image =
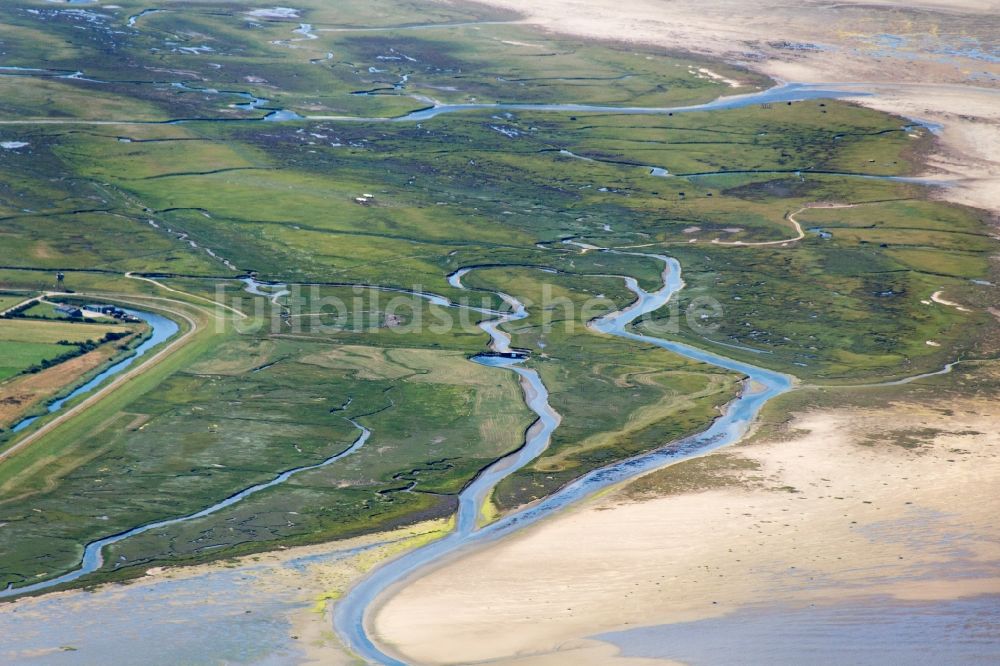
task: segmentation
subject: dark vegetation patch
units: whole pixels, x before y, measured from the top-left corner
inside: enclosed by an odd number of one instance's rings
[[[754,182],[722,190],[722,194],[742,199],[761,201],[776,198],[803,198],[808,197],[818,189],[818,184],[813,181],[795,177],[788,177],[759,182]]]
[[[710,455],[699,457],[672,465],[643,476],[630,483],[620,491],[619,496],[627,500],[641,501],[660,497],[728,488],[743,488],[748,489],[760,487],[761,478],[753,474],[761,469],[759,463],[736,453],[715,453]]]
[[[901,447],[907,449],[920,449],[934,443],[935,439],[940,435],[967,436],[980,435],[984,433],[973,430],[952,431],[930,427],[892,429],[882,433],[868,437],[860,441],[860,445],[869,447],[889,445]]]

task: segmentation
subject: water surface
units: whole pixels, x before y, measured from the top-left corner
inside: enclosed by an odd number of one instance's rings
[[[1000,663],[1000,596],[988,595],[973,598],[947,601],[902,601],[883,597],[855,600],[824,606],[751,606],[719,618],[611,632],[593,637],[616,645],[625,657],[675,660],[693,666],[770,666],[776,664],[808,664],[812,666],[882,666],[887,664],[939,666],[944,664],[991,665]]]
[[[284,471],[268,481],[250,486],[204,509],[189,514],[148,523],[116,534],[91,541],[85,547],[80,565],[74,570],[63,575],[36,583],[17,587],[10,587],[0,592],[0,598],[48,589],[60,585],[72,582],[88,574],[98,571],[104,564],[104,548],[125,539],[157,529],[201,518],[218,512],[237,503],[250,496],[267,489],[284,483],[294,475],[327,466],[355,452],[364,446],[371,432],[351,419],[352,424],[360,431],[358,438],[347,448],[315,464],[297,467]]]
[[[52,402],[47,407],[47,414],[51,414],[62,409],[66,403],[97,388],[110,378],[121,373],[156,346],[174,336],[179,329],[178,325],[171,319],[155,313],[123,308],[125,312],[146,322],[151,328],[150,336],[137,347],[132,355],[112,365],[67,395]],[[12,432],[20,432],[36,421],[40,416],[24,418],[12,427]]]
[[[637,297],[629,307],[596,320],[590,324],[596,331],[659,346],[687,357],[737,372],[746,377],[744,390],[705,431],[655,450],[591,472],[528,508],[513,512],[479,529],[476,524],[482,506],[495,484],[543,452],[553,431],[559,424],[559,415],[548,405],[546,389],[534,371],[517,366],[518,360],[489,357],[490,364],[509,367],[520,374],[525,384],[527,405],[539,415],[539,421],[529,430],[524,449],[495,463],[463,491],[455,530],[444,538],[380,566],[351,589],[334,607],[334,627],[351,650],[368,662],[397,666],[405,663],[383,652],[371,639],[368,626],[369,610],[380,596],[423,568],[475,546],[482,545],[530,524],[602,489],[645,472],[736,441],[743,436],[756,415],[768,399],[789,389],[792,383],[791,377],[679,343],[633,332],[628,326],[661,307],[683,286],[679,263],[671,257],[638,253],[618,253],[654,258],[663,262],[663,286],[655,292],[644,291],[633,277],[624,278],[626,285]],[[510,336],[497,328],[507,322],[527,317],[524,306],[511,296],[499,293],[513,307],[514,313],[479,325],[491,335],[491,348],[496,352],[510,351]],[[461,278],[472,269],[466,268],[452,274],[448,279],[452,286],[462,288]]]

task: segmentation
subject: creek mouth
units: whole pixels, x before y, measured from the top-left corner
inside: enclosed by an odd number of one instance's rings
[[[478,527],[483,508],[491,492],[497,483],[536,458],[548,447],[552,434],[561,421],[561,415],[552,408],[548,401],[549,393],[536,370],[520,366],[528,357],[511,346],[511,336],[500,328],[503,324],[527,318],[529,314],[521,302],[508,294],[495,292],[509,308],[506,312],[488,312],[494,317],[480,322],[479,327],[490,336],[489,351],[472,357],[471,361],[487,366],[513,371],[519,376],[526,404],[537,418],[527,430],[523,446],[497,460],[485,468],[460,492],[454,530],[441,539],[407,553],[380,566],[354,587],[334,607],[334,624],[339,634],[351,650],[367,661],[386,664],[403,664],[380,650],[370,638],[365,626],[367,612],[377,596],[415,571],[437,561],[473,540],[484,531]],[[448,282],[454,288],[468,290],[462,283],[462,278],[478,267],[465,267],[448,276]]]
[[[443,538],[381,565],[352,588],[334,606],[334,628],[351,651],[369,663],[400,666],[406,663],[378,648],[370,632],[371,611],[385,594],[428,567],[439,565],[450,558],[519,530],[607,487],[655,469],[730,444],[742,438],[766,401],[792,388],[794,378],[681,343],[633,331],[632,324],[666,304],[684,285],[678,260],[662,255],[592,248],[604,252],[652,258],[663,262],[662,286],[652,293],[641,288],[633,277],[620,276],[637,299],[626,308],[595,319],[587,324],[593,331],[660,347],[686,357],[743,375],[743,389],[706,430],[654,450],[590,472],[538,502],[479,528],[478,519],[494,485],[542,453],[559,421],[559,415],[549,406],[547,390],[534,370],[518,367],[522,360],[498,355],[510,351],[510,336],[498,328],[504,324],[528,316],[523,305],[512,296],[497,292],[512,308],[514,313],[482,322],[479,326],[491,336],[491,354],[474,357],[477,362],[511,369],[521,376],[527,404],[540,418],[528,429],[524,448],[494,463],[459,495],[460,506],[455,529]],[[449,276],[449,284],[462,289],[461,278],[475,268],[464,268]]]

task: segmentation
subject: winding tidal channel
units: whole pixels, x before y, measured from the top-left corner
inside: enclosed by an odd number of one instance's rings
[[[298,467],[282,472],[269,481],[248,487],[202,510],[183,516],[152,522],[117,534],[92,541],[86,545],[80,566],[75,570],[61,576],[18,588],[9,587],[0,592],[0,598],[38,591],[74,581],[101,568],[104,564],[103,549],[107,546],[152,530],[192,520],[210,515],[235,504],[249,496],[283,483],[296,474],[326,466],[357,451],[365,444],[371,432],[351,419],[351,423],[361,432],[356,440],[347,448],[316,464]]]
[[[234,109],[267,111],[264,116],[256,118],[197,117],[156,120],[121,119],[68,119],[62,118],[0,119],[1,125],[155,125],[200,122],[268,122],[323,121],[370,123],[399,122],[404,123],[425,121],[441,115],[479,111],[586,113],[605,113],[621,115],[671,115],[679,113],[736,109],[759,104],[788,103],[806,100],[870,96],[862,91],[852,91],[824,85],[790,82],[752,93],[724,96],[705,103],[666,107],[638,107],[560,103],[447,103],[416,94],[405,95],[428,106],[397,116],[382,116],[300,115],[292,110],[268,106],[270,102],[249,91],[223,90],[193,86],[185,82],[143,81],[105,81],[89,77],[84,72],[24,66],[0,65],[0,76],[16,76],[65,79],[95,85],[114,83],[151,86],[157,88],[169,86],[185,92],[212,95],[233,96],[245,101],[231,104]],[[915,123],[934,130],[937,126],[915,120]]]
[[[47,407],[47,414],[52,414],[62,409],[65,404],[97,388],[110,378],[121,373],[152,349],[175,335],[179,329],[178,325],[167,317],[155,313],[125,308],[125,312],[146,322],[151,328],[150,336],[139,345],[130,356],[112,365],[67,395],[52,402]],[[42,416],[31,416],[23,419],[15,424],[10,430],[15,433],[22,431]]]
[[[501,329],[502,325],[529,317],[524,305],[511,295],[498,294],[509,307],[507,313],[476,309],[489,317],[478,325],[490,336],[489,352],[471,360],[519,375],[527,406],[538,416],[526,433],[523,446],[484,469],[460,494],[455,527],[447,536],[382,564],[354,586],[334,605],[334,627],[345,644],[359,657],[370,663],[395,665],[406,663],[379,648],[369,630],[372,610],[380,599],[429,567],[500,538],[552,514],[611,485],[740,440],[767,401],[791,388],[794,378],[678,342],[638,332],[631,325],[664,305],[684,286],[678,261],[665,255],[594,249],[649,258],[663,262],[662,287],[652,292],[642,289],[634,278],[621,276],[636,298],[630,306],[589,322],[592,331],[655,346],[744,376],[743,390],[707,429],[652,451],[591,472],[537,503],[482,526],[482,509],[496,484],[546,451],[561,416],[549,405],[548,392],[537,371],[524,365],[525,358],[511,348],[511,337]],[[797,84],[784,84],[759,93],[722,98],[705,104],[676,108],[610,107],[567,104],[522,105],[512,104],[439,104],[395,118],[309,117],[305,120],[369,122],[419,122],[447,113],[482,110],[577,112],[601,112],[619,114],[652,114],[729,109],[764,103],[855,96],[861,93]],[[102,550],[105,546],[151,530],[199,518],[229,507],[250,495],[282,483],[299,472],[331,464],[363,447],[371,433],[355,422],[360,433],[352,446],[317,464],[288,470],[261,484],[254,485],[195,513],[143,525],[87,544],[81,567],[60,577],[0,592],[0,598],[46,589],[73,581],[103,566]],[[131,124],[128,120],[76,121],[72,120],[4,121],[0,124],[62,123],[73,124]],[[476,267],[466,267],[448,276],[451,286],[467,290],[461,280]],[[464,307],[434,294],[409,292],[448,307]],[[277,110],[263,120],[302,120],[294,114]],[[255,109],[265,102],[246,93]],[[257,282],[247,281],[248,290],[258,289]],[[280,294],[270,291],[261,294],[277,299]]]
[[[380,597],[422,570],[474,545],[486,543],[528,525],[606,487],[651,470],[730,444],[741,438],[767,400],[790,389],[793,378],[680,343],[634,332],[627,328],[643,316],[662,307],[683,285],[679,263],[673,258],[656,254],[622,253],[654,258],[664,263],[662,287],[652,293],[642,289],[634,278],[624,277],[627,286],[637,297],[629,307],[594,320],[589,326],[595,331],[661,347],[683,356],[744,375],[744,390],[705,431],[654,451],[591,472],[533,506],[509,514],[481,528],[478,520],[489,494],[498,482],[544,452],[561,417],[548,404],[548,393],[536,371],[519,366],[523,359],[495,356],[475,356],[476,362],[507,368],[520,375],[528,407],[539,416],[528,431],[523,447],[485,469],[460,495],[455,529],[443,538],[386,563],[353,587],[334,607],[334,627],[350,649],[370,663],[393,665],[406,664],[378,648],[369,631],[369,612]],[[491,337],[490,348],[495,354],[511,353],[510,338],[499,326],[529,316],[522,304],[511,296],[499,294],[512,308],[512,312],[479,324]],[[453,287],[464,288],[460,279],[473,269],[466,267],[448,278]]]
[[[527,405],[538,417],[526,432],[524,445],[486,468],[461,492],[454,530],[443,538],[405,554],[378,567],[356,585],[334,606],[334,626],[347,646],[366,661],[379,664],[405,664],[379,649],[368,632],[369,613],[376,601],[394,587],[425,569],[469,548],[489,542],[528,525],[606,487],[654,469],[739,440],[766,401],[792,387],[792,378],[680,343],[630,331],[629,325],[666,304],[683,286],[678,261],[663,255],[602,250],[608,252],[653,258],[663,263],[662,286],[652,293],[642,289],[634,278],[621,276],[637,300],[624,309],[590,321],[591,330],[661,347],[687,357],[739,373],[745,377],[743,391],[704,432],[590,473],[538,503],[481,527],[482,510],[496,484],[545,452],[561,418],[548,402],[548,391],[536,370],[522,366],[526,358],[511,346],[511,336],[500,328],[505,324],[530,316],[523,304],[505,292],[496,294],[509,306],[505,312],[472,308],[488,317],[478,325],[490,336],[489,352],[473,357],[472,361],[519,374]],[[352,420],[360,435],[349,447],[316,464],[289,469],[267,481],[249,487],[197,512],[141,525],[88,543],[78,568],[63,575],[21,587],[0,590],[0,598],[41,591],[74,581],[103,567],[103,547],[152,530],[193,520],[221,511],[254,494],[284,483],[295,474],[332,464],[364,447],[372,432]],[[141,349],[150,349],[177,331],[174,322],[156,320],[156,332]],[[461,280],[477,267],[464,267],[447,278],[454,288],[467,289]],[[445,307],[465,307],[432,293],[410,292]],[[149,313],[133,313],[149,320]]]

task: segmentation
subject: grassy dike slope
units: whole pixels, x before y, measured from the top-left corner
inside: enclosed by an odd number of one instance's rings
[[[478,468],[519,444],[519,434],[527,425],[517,385],[511,377],[468,363],[461,351],[399,349],[392,351],[354,345],[333,347],[322,338],[271,341],[250,332],[238,335],[231,321],[218,328],[218,313],[198,307],[192,313],[201,324],[184,347],[3,463],[5,578],[12,583],[72,567],[86,541],[161,518],[190,513],[289,468],[317,462],[348,446],[358,436],[348,417],[373,428],[372,448],[345,466],[313,472],[247,503],[251,515],[233,535],[233,510],[222,516],[222,534],[209,545],[229,544],[228,552],[266,548],[268,543],[312,541],[359,533],[422,516],[447,514],[451,506],[449,499]],[[112,570],[122,563],[202,557],[210,518],[187,543],[152,533],[122,547],[131,557],[110,559]],[[272,523],[275,515],[303,517]]]

